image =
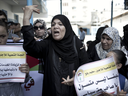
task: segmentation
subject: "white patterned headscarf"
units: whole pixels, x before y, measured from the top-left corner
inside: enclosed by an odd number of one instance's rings
[[[34,21],[33,26],[33,28],[36,24],[37,23],[41,23],[44,27],[45,33],[42,37],[42,39],[46,38],[46,37],[48,34],[46,25],[45,21],[41,19],[38,19]]]
[[[109,36],[113,41],[113,42],[110,49],[108,50],[104,50],[102,47],[102,46],[101,42],[97,44],[96,44],[95,48],[96,46],[96,50],[98,55],[100,59],[104,59],[106,57],[107,53],[111,51],[112,50],[119,49],[120,51],[121,47],[121,42],[118,30],[116,28],[112,27],[108,27],[107,29],[106,27],[101,35],[101,38],[103,34],[105,34]]]

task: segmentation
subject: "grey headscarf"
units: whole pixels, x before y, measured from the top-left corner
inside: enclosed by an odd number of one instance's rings
[[[41,39],[47,38],[46,37],[48,34],[46,25],[45,21],[41,19],[38,19],[34,21],[33,26],[33,28],[36,24],[37,23],[41,23],[44,27],[45,32]]]
[[[101,35],[102,36],[104,34],[108,35],[113,41],[111,48],[108,50],[107,51],[102,48],[101,42],[99,43],[95,46],[96,48],[96,50],[100,59],[104,59],[106,57],[107,53],[111,51],[112,50],[116,49],[121,50],[121,42],[118,30],[116,28],[112,27],[108,27],[107,29],[106,27]]]

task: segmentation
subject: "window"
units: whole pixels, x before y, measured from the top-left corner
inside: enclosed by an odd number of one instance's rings
[[[64,15],[68,15],[68,12],[63,12]]]
[[[85,2],[87,2],[87,0],[82,0]]]
[[[76,16],[72,16],[72,18],[76,18]]]
[[[76,9],[76,7],[72,7],[72,9]]]
[[[83,9],[86,9],[88,7],[84,6],[83,5]]]
[[[63,3],[63,6],[68,6],[68,3]]]
[[[17,24],[19,21],[19,16],[16,14],[14,14],[14,19]]]
[[[124,7],[125,10],[128,10],[128,0],[125,0],[124,3],[125,6]]]

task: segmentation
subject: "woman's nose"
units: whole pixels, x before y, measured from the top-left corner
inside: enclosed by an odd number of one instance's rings
[[[39,30],[40,30],[39,26],[38,29]]]
[[[54,24],[56,25],[53,27],[58,28],[58,24]]]
[[[104,38],[103,43],[106,43],[108,41],[105,39]]]

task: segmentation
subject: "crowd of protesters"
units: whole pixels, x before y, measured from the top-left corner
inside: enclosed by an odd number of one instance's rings
[[[122,28],[124,32],[124,36],[122,37],[119,36],[119,32],[116,28],[107,26],[99,28],[96,35],[96,40],[87,42],[87,51],[85,48],[84,39],[86,39],[85,37],[85,33],[82,33],[82,28],[80,28],[81,30],[81,38],[79,39],[75,34],[75,33],[72,28],[71,24],[69,20],[65,15],[59,14],[54,16],[51,21],[51,28],[47,28],[46,25],[45,21],[40,19],[35,20],[33,25],[31,25],[29,20],[33,12],[39,13],[39,10],[36,5],[31,5],[33,6],[25,6],[23,9],[24,14],[23,21],[23,25],[22,27],[19,23],[9,22],[8,22],[6,14],[2,11],[0,10],[0,45],[5,45],[7,41],[7,39],[13,39],[14,42],[18,42],[19,40],[24,39],[23,46],[24,50],[31,56],[35,58],[39,58],[42,61],[40,65],[44,65],[38,67],[42,67],[44,68],[39,68],[39,72],[44,74],[42,96],[77,96],[74,86],[73,82],[75,74],[75,71],[82,65],[87,63],[105,59],[106,57],[113,56],[119,73],[122,77],[118,77],[120,78],[118,79],[125,78],[126,83],[127,82],[128,76],[128,67],[127,69],[128,62],[127,58],[128,54],[128,25],[126,25]],[[124,91],[118,91],[117,96],[126,96],[128,91],[127,84],[127,83],[121,89]],[[22,92],[21,92],[17,95],[18,94],[15,92],[11,93],[13,92],[8,93],[8,95],[3,95],[3,94],[7,94],[3,91],[3,93],[0,93],[1,94],[4,96],[12,96],[13,93],[14,94],[13,96],[20,96],[24,96]],[[27,64],[24,65],[28,72],[24,71],[22,71],[29,75],[29,68]],[[103,93],[103,95],[114,96],[111,94],[107,93]],[[124,85],[120,81],[120,86]],[[1,31],[2,30],[4,25],[4,31]],[[2,90],[1,86],[0,88],[0,92]],[[16,92],[16,88],[14,89]],[[20,89],[19,85],[18,86]]]

